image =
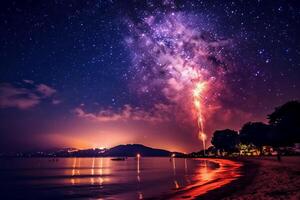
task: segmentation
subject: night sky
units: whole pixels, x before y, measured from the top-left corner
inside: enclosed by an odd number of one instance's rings
[[[279,0],[219,1],[210,0],[204,1],[123,1],[119,0],[77,1],[66,0],[46,1],[21,0],[0,2],[0,151],[20,151],[61,147],[89,148],[102,147],[111,147],[118,144],[141,143],[149,146],[187,152],[203,149],[202,143],[198,138],[198,130],[203,131],[207,136],[206,145],[210,145],[211,136],[214,130],[228,128],[239,130],[242,125],[249,121],[260,121],[267,122],[266,115],[271,113],[274,108],[290,100],[300,99],[300,5],[298,1]]]

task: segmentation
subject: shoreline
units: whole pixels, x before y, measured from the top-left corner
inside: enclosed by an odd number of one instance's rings
[[[237,179],[227,184],[220,188],[218,188],[214,190],[208,191],[206,194],[196,197],[196,199],[207,200],[217,200],[222,199],[229,196],[237,191],[242,190],[248,185],[252,183],[254,177],[255,177],[259,170],[259,165],[253,162],[249,161],[245,159],[227,159],[233,161],[242,163],[243,165],[241,168],[241,176]]]
[[[283,157],[281,162],[277,161],[276,157],[255,157],[231,159],[227,159],[234,161],[241,162],[244,164],[241,168],[241,177],[222,187],[208,192],[206,194],[198,196],[196,199],[206,200],[223,199],[227,200],[238,199],[300,199],[300,190],[299,192],[300,184],[300,156],[289,156],[287,157]]]

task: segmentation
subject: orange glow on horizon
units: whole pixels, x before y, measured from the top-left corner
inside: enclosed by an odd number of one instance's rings
[[[104,133],[104,134],[98,131],[94,131],[90,132],[86,131],[84,135],[80,133],[75,132],[69,133],[67,132],[63,133],[59,133],[47,134],[43,135],[39,138],[41,142],[42,141],[46,142],[56,148],[65,148],[67,147],[79,149],[94,149],[96,148],[101,149],[106,148],[108,149],[118,145],[129,144],[142,144],[149,147],[153,148],[164,149],[173,152],[175,151],[180,152],[186,152],[186,150],[180,143],[176,143],[173,141],[169,141],[163,140],[161,135],[155,138],[154,137],[150,139],[145,140],[144,138],[136,139],[131,135],[126,132],[122,135],[122,131],[118,132],[113,132],[109,134]]]

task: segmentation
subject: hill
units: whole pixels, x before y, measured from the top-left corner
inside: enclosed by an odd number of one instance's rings
[[[161,149],[157,149],[149,147],[139,144],[129,144],[125,145],[119,145],[109,149],[106,152],[105,150],[104,156],[111,157],[132,157],[138,155],[136,154],[140,154],[142,156],[150,156],[157,157],[155,156],[162,157],[169,157],[173,154],[175,154],[177,156],[183,156],[183,154],[181,153],[176,152],[172,152],[165,150]]]

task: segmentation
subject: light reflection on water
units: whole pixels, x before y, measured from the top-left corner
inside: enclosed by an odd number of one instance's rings
[[[241,176],[240,171],[242,164],[234,161],[219,159],[202,159],[202,164],[196,169],[195,178],[197,181],[188,185],[176,194],[172,196],[178,198],[183,196],[187,199],[192,199],[197,196],[202,195],[210,191],[221,187],[227,184]],[[219,166],[216,168],[211,168],[210,165],[212,164],[216,164]]]
[[[129,158],[124,161],[113,161],[109,158],[60,158],[56,160],[45,158],[15,159],[9,160],[1,160],[0,165],[0,181],[1,187],[5,185],[8,197],[15,198],[17,194],[25,198],[24,199],[32,197],[44,197],[45,193],[50,198],[62,199],[80,197],[79,199],[129,199],[160,198],[164,199],[168,198],[179,199],[183,197],[186,199],[192,199],[196,196],[204,194],[208,191],[215,189],[229,183],[233,180],[240,176],[240,170],[241,164],[233,161],[218,159],[197,159],[175,158],[150,158],[138,157],[136,158]],[[14,191],[26,187],[27,189],[26,194],[18,193]]]

